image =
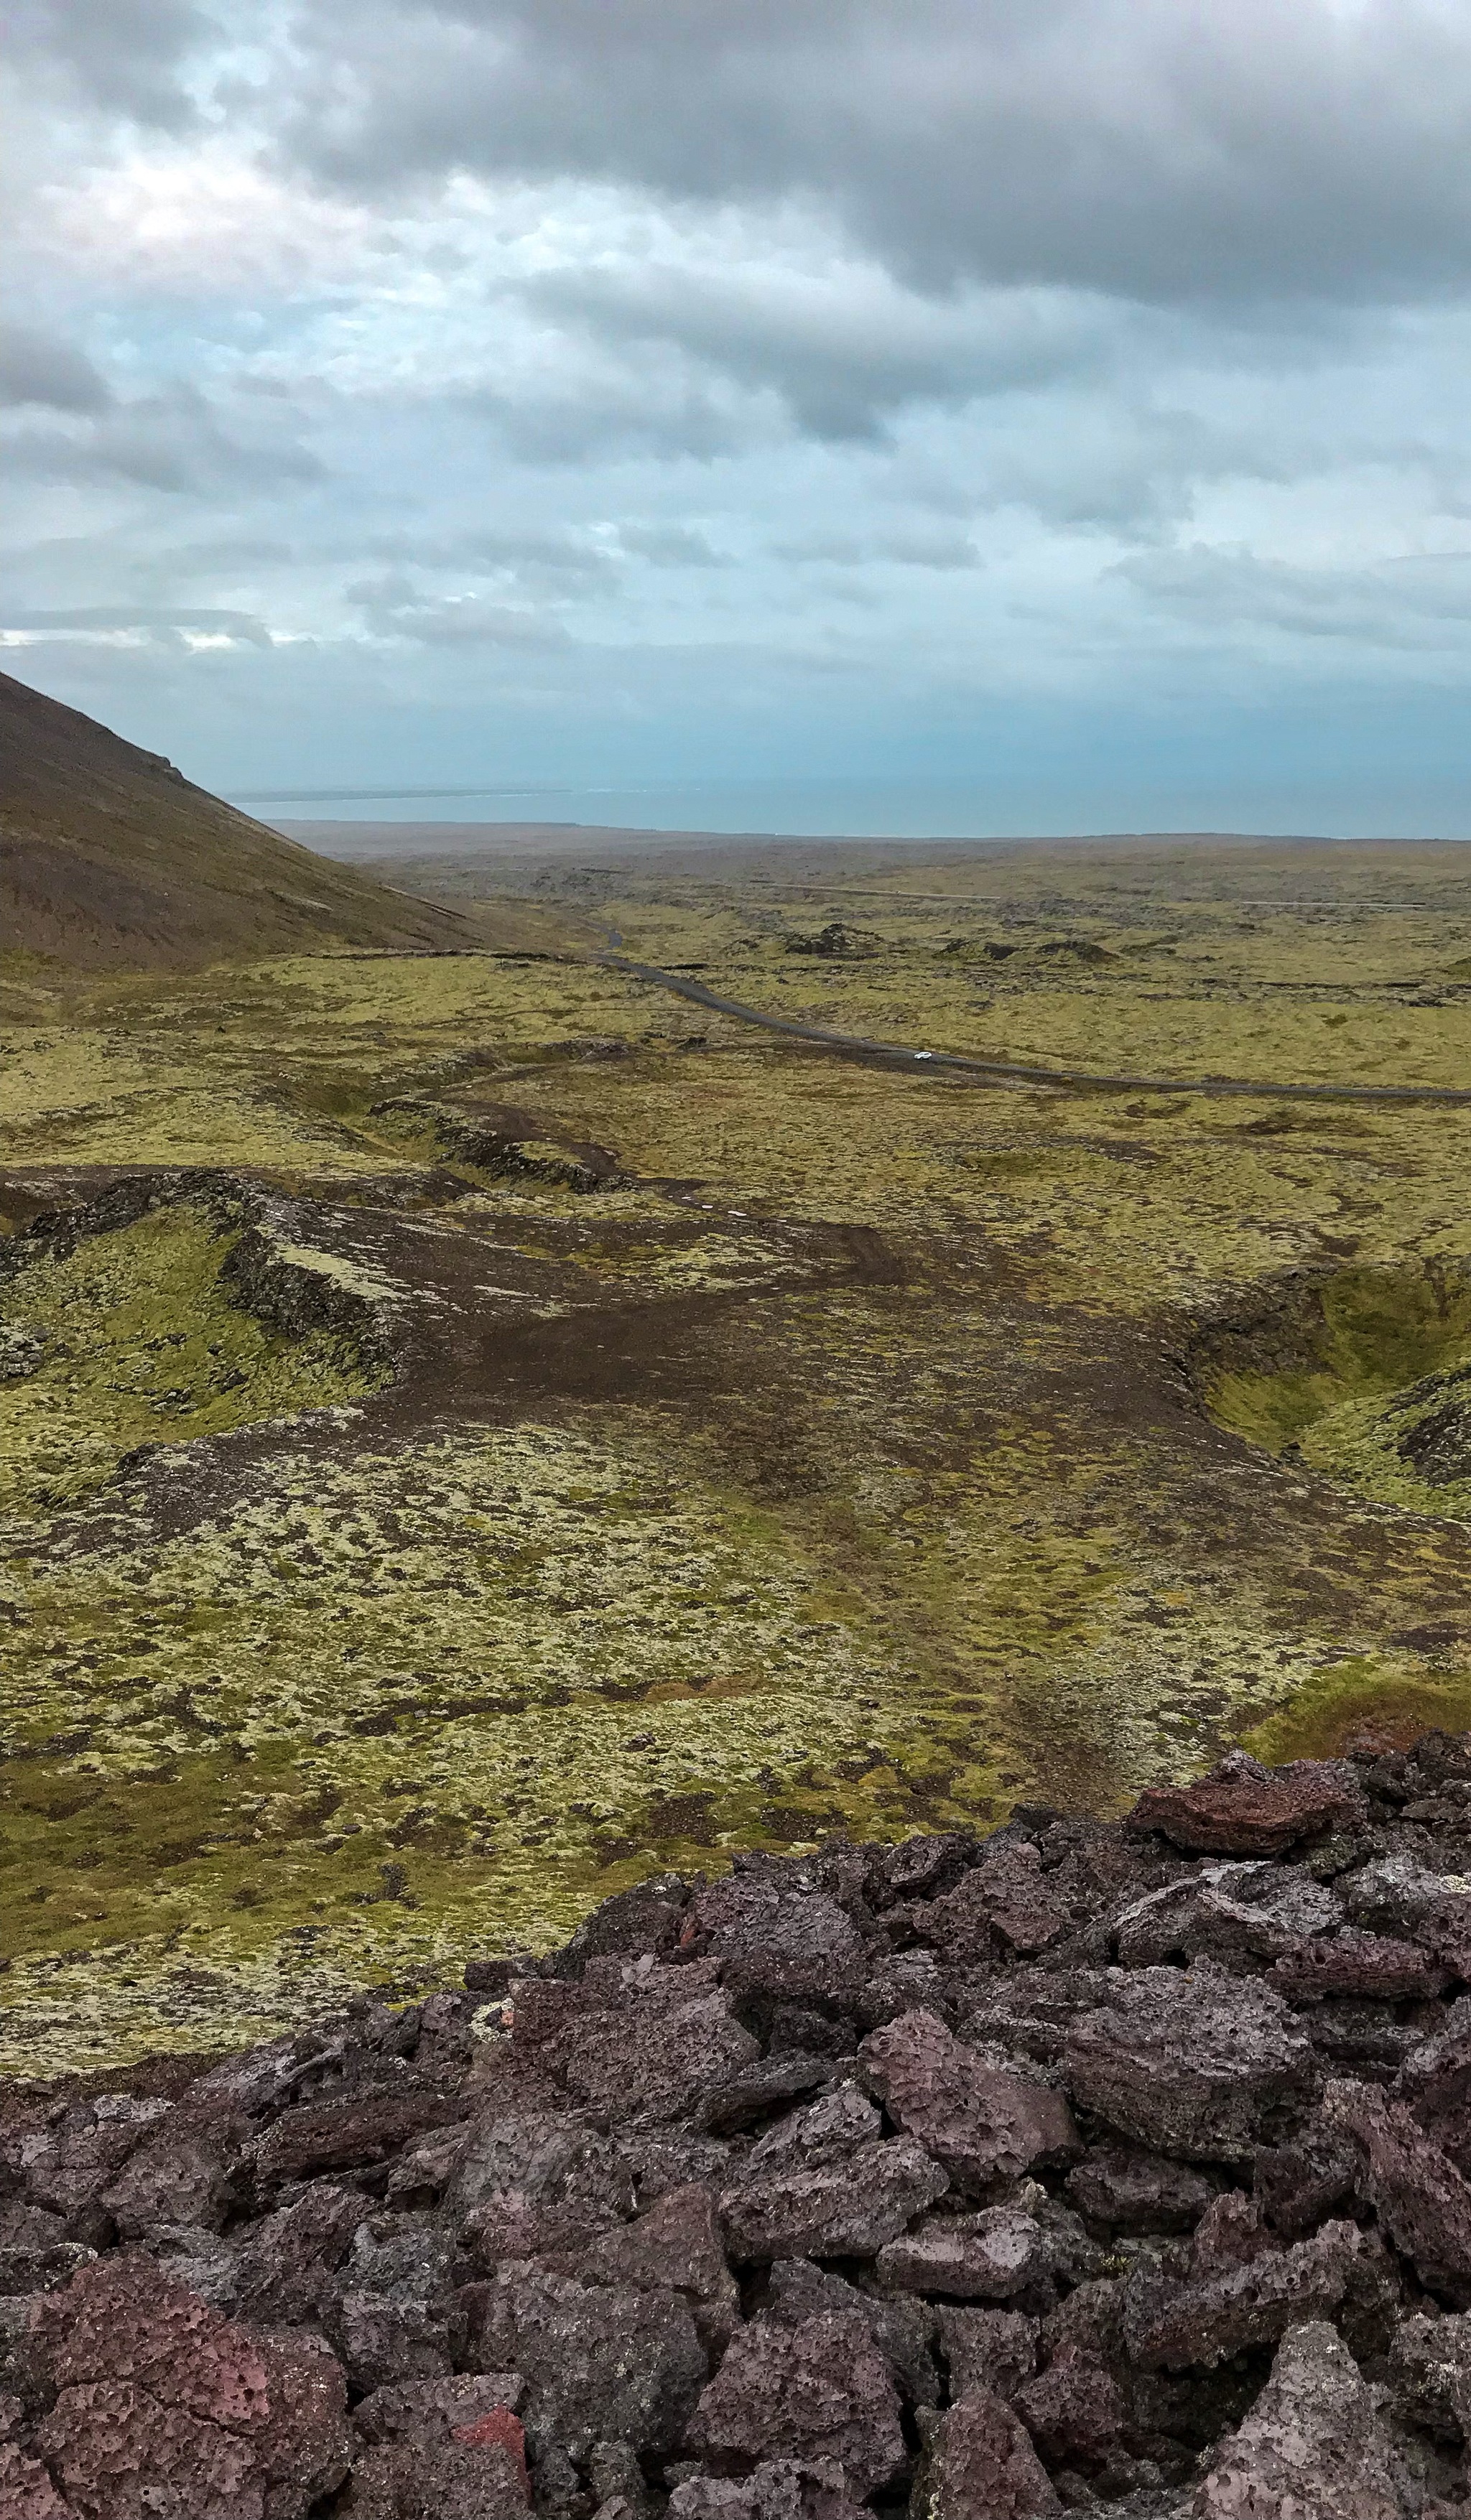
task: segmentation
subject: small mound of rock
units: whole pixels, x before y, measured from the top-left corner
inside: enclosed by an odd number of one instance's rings
[[[1412,1752],[1265,1770],[1238,1753],[1194,1786],[1151,1790],[1118,1826],[1027,1806],[1001,1830],[738,1860],[724,1879],[659,1877],[610,1900],[547,1959],[471,1963],[464,1988],[395,2011],[365,1998],[339,2019],[205,2066],[160,2059],[102,2087],[13,2085],[0,2095],[0,2520],[1015,2520],[1098,2507],[1149,2520],[1471,2520],[1471,1736],[1428,1735]]]

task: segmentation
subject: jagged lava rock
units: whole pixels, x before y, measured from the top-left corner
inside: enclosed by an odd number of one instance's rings
[[[1198,2520],[1405,2520],[1390,2444],[1373,2397],[1347,2347],[1329,2325],[1311,2321],[1290,2331],[1279,2348],[1269,2381],[1242,2425],[1224,2444],[1191,2506]]]
[[[619,1894],[554,1956],[472,1963],[466,1987],[400,2007],[359,1999],[335,2019],[208,2066],[155,2059],[109,2091],[0,2086],[0,2520],[521,2520],[529,2488],[540,2520],[855,2520],[911,2493],[914,2520],[1012,2520],[1095,2503],[1137,2520],[1464,2520],[1471,2386],[1471,1743],[1439,1738],[1406,1753],[1266,1773],[1241,1758],[1113,1826],[1024,1806],[989,1841],[960,1830],[896,1846],[743,1857],[723,1883],[664,1877]]]
[[[686,2300],[670,2288],[591,2284],[529,2264],[511,2264],[490,2284],[472,2286],[461,2296],[468,2331],[464,2358],[474,2369],[519,2371],[527,2381],[524,2410],[528,2441],[537,2457],[553,2442],[577,2456],[599,2441],[623,2441],[640,2453],[667,2454],[684,2432],[708,2374],[708,2360]]]
[[[971,2390],[943,2417],[917,2484],[911,2506],[912,2520],[1043,2520],[1064,2508],[1023,2423],[999,2399],[982,2390]]]
[[[691,2447],[707,2455],[717,2468],[738,2472],[774,2453],[830,2462],[840,2470],[846,2489],[860,2500],[897,2476],[906,2462],[898,2397],[889,2365],[862,2318],[842,2312],[821,2314],[791,2328],[758,2319],[740,2331],[701,2400],[688,2433]]]
[[[1172,2232],[1190,2229],[1214,2200],[1218,2188],[1209,2174],[1163,2155],[1112,2143],[1095,2146],[1064,2182],[1067,2194],[1077,2209],[1091,2220],[1124,2231]]]
[[[1331,2084],[1324,2095],[1324,2115],[1330,2126],[1348,2136],[1360,2148],[1361,2164],[1356,2184],[1364,2202],[1372,2206],[1387,2236],[1413,2264],[1422,2281],[1433,2291],[1461,2308],[1471,2304],[1471,2186],[1403,2104],[1362,2085]]]
[[[945,2169],[957,2189],[982,2195],[998,2177],[1017,2178],[1038,2160],[1065,2161],[1076,2157],[1081,2147],[1070,2108],[1060,2092],[989,2067],[929,2011],[913,2010],[869,2035],[859,2049],[860,2062],[896,2127],[921,2143]]]
[[[1065,2049],[1066,2079],[1073,2097],[1119,2132],[1153,2149],[1191,2160],[1248,2162],[1269,2106],[1310,2083],[1313,2062],[1311,2045],[1283,1999],[1257,1980],[1233,1980],[1161,1967],[1114,1974],[1109,2002],[1076,2022]]]
[[[1311,2238],[1166,2291],[1131,2320],[1128,2340],[1133,2359],[1144,2368],[1209,2367],[1245,2349],[1280,2339],[1289,2326],[1330,2315],[1343,2299],[1362,2237],[1356,2224],[1341,2222],[1328,2225]]]
[[[1366,1816],[1363,1797],[1351,1771],[1337,1763],[1298,1762],[1272,1773],[1239,1750],[1230,1754],[1205,1778],[1190,1786],[1149,1788],[1139,1799],[1126,1823],[1132,1831],[1157,1831],[1189,1852],[1245,1856],[1274,1856],[1306,1839],[1363,1825]]]
[[[314,2502],[346,2475],[351,2450],[343,2373],[333,2355],[303,2339],[268,2337],[224,2319],[145,2258],[121,2254],[84,2267],[62,2291],[44,2298],[32,2318],[33,2362],[52,2402],[34,2441],[79,2520],[129,2520],[169,2506],[167,2497],[193,2520],[303,2520]]]
[[[877,2253],[879,2282],[892,2289],[963,2300],[1005,2301],[1025,2293],[1049,2276],[1052,2263],[1046,2234],[1034,2218],[1023,2209],[1001,2206],[971,2216],[934,2217],[912,2233],[892,2241]]]

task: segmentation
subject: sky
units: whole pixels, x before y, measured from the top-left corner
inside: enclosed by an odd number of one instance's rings
[[[19,0],[4,69],[9,278],[0,341],[4,666],[268,814],[534,819],[915,833],[1216,829],[1471,835],[1471,14],[1463,0]]]

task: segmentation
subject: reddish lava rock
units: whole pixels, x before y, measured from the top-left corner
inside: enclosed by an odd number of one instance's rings
[[[1064,2508],[1023,2423],[996,2398],[979,2389],[962,2397],[943,2418],[913,2507],[914,2520],[1040,2520]]]
[[[999,2176],[1018,2177],[1039,2159],[1074,2160],[1081,2149],[1072,2112],[1061,2092],[988,2066],[932,2012],[914,2009],[870,2035],[860,2049],[860,2060],[894,2122],[940,2162],[959,2189],[979,2195]]]
[[[1209,1777],[1190,1786],[1150,1788],[1139,1799],[1126,1824],[1133,1831],[1157,1831],[1191,1853],[1274,1856],[1305,1839],[1364,1824],[1363,1798],[1340,1765],[1300,1761],[1272,1773],[1242,1752],[1228,1755]]]
[[[227,2320],[144,2255],[131,2253],[92,2261],[65,2288],[42,2299],[31,2322],[34,2372],[57,2393],[34,2442],[79,2520],[127,2520],[175,2508],[191,2520],[302,2520],[314,2502],[346,2475],[350,2454],[344,2375],[335,2358],[307,2340],[268,2338]]]
[[[1430,1735],[1412,1751],[1268,1772],[1237,1755],[1202,1784],[1147,1794],[1127,1828],[1021,1806],[997,1834],[741,1856],[718,1884],[667,1875],[607,1903],[560,1953],[469,1968],[465,1986],[402,2007],[371,2001],[207,2068],[141,2066],[127,2091],[0,2084],[0,2520],[1042,2520],[1087,2506],[1148,2520],[1471,2520],[1471,1741]]]

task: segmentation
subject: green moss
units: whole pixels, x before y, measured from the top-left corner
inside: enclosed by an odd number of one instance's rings
[[[609,908],[636,952],[705,965],[715,990],[897,1040],[1150,1072],[1257,1072],[1261,1101],[997,1091],[808,1054],[596,967],[301,959],[182,982],[113,981],[76,993],[33,973],[5,1000],[0,1116],[18,1225],[43,1167],[187,1162],[242,1169],[363,1216],[343,1246],[387,1255],[420,1380],[297,1434],[290,1416],[364,1390],[351,1356],[277,1337],[227,1302],[222,1240],[193,1210],[27,1277],[59,1346],[0,1394],[26,1434],[0,1607],[8,1638],[2,2053],[19,2070],[260,2034],[385,1976],[405,1989],[453,1977],[467,1953],[557,1941],[595,1899],[666,1862],[715,1869],[736,1847],[999,1820],[1017,1794],[1114,1810],[1149,1779],[1191,1773],[1238,1734],[1295,1745],[1374,1709],[1454,1710],[1471,1538],[1459,1523],[1388,1512],[1279,1457],[1411,1424],[1391,1404],[1471,1347],[1456,1302],[1471,1115],[1284,1106],[1271,1078],[1391,1073],[1466,1083],[1463,1011],[1391,995],[1471,931],[1429,855],[1394,875],[1427,914],[1261,915],[1229,892],[1312,888],[1302,857],[1233,873],[1195,855],[1130,870],[1008,852],[1004,864],[947,862],[784,901],[693,886]],[[1183,1410],[1172,1361],[1227,1291],[1341,1271],[1312,1329],[1229,1399],[1249,1454]],[[518,1138],[611,1147],[637,1185],[607,1196],[459,1166],[424,1114],[508,1110]],[[780,952],[781,930],[837,918],[883,930],[883,956],[831,969]],[[105,1479],[121,1454],[160,1439],[173,1446],[167,1518]],[[1120,959],[1023,953],[978,967],[935,948],[958,930],[1028,945],[1066,932]],[[378,1302],[389,1279],[329,1254],[345,1292]],[[189,1442],[263,1418],[285,1421],[248,1448]]]
[[[1471,1353],[1471,1274],[1463,1267],[1416,1264],[1397,1267],[1357,1267],[1338,1272],[1317,1290],[1301,1334],[1313,1362],[1285,1370],[1226,1372],[1214,1379],[1207,1390],[1210,1409],[1220,1424],[1274,1450],[1330,1418],[1345,1429],[1347,1455],[1367,1420],[1363,1406]],[[1338,1458],[1340,1446],[1328,1435],[1326,1457]]]
[[[83,1239],[69,1257],[32,1259],[0,1285],[0,1517],[36,1517],[77,1506],[98,1494],[130,1454],[350,1400],[381,1379],[345,1339],[323,1332],[289,1340],[233,1304],[222,1271],[237,1238],[196,1208],[160,1208],[130,1227]]]
[[[1471,1670],[1456,1670],[1442,1676],[1373,1656],[1355,1656],[1322,1669],[1270,1720],[1243,1735],[1244,1746],[1268,1765],[1300,1758],[1333,1758],[1354,1747],[1405,1748],[1431,1729],[1457,1732],[1471,1729]]]
[[[1208,1403],[1218,1423],[1275,1453],[1289,1446],[1307,1466],[1384,1504],[1437,1516],[1471,1514],[1471,1446],[1464,1476],[1424,1477],[1415,1463],[1415,1431],[1456,1406],[1457,1369],[1471,1353],[1471,1275],[1461,1263],[1434,1263],[1393,1268],[1348,1269],[1327,1280],[1289,1326],[1264,1320],[1260,1342],[1268,1351],[1286,1335],[1313,1361],[1261,1372],[1239,1369],[1216,1375],[1207,1386]]]

